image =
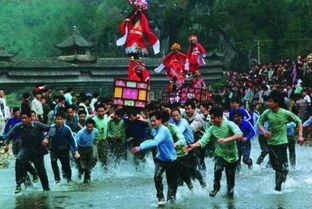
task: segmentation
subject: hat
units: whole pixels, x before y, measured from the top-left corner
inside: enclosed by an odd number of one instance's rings
[[[194,40],[197,41],[198,39],[199,38],[195,35],[193,34],[189,36],[188,39],[190,41]]]
[[[175,43],[171,46],[171,50],[181,50],[181,45],[177,43]]]

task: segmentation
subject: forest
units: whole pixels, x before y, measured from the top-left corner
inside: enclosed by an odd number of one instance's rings
[[[271,62],[277,62],[283,58],[294,58],[298,55],[305,55],[312,52],[312,0],[149,0],[149,8],[147,14],[154,32],[160,37],[162,49],[160,56],[164,56],[169,50],[172,43],[177,42],[181,43],[185,52],[188,47],[187,38],[189,34],[197,34],[200,42],[210,51],[216,51],[224,53],[228,68],[241,71],[248,67],[257,57],[257,43],[260,50],[262,63]],[[119,29],[119,23],[125,19],[132,9],[126,0],[0,0],[0,47],[5,47],[10,51],[17,51],[19,58],[37,58],[58,56],[59,52],[54,46],[71,33],[73,26],[77,26],[83,36],[94,44],[93,53],[99,57],[118,57],[125,56],[122,48],[116,47],[115,42],[120,36]]]

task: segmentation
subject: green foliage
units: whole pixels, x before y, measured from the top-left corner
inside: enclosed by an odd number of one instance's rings
[[[312,51],[312,0],[153,0],[147,13],[153,29],[159,36],[163,44],[163,52],[167,53],[170,44],[174,42],[180,42],[184,50],[188,49],[187,36],[192,33],[196,33],[199,37],[201,42],[208,50],[233,51],[235,60],[245,62],[247,55],[255,59],[256,53],[255,40],[261,40],[261,57],[263,62],[276,61],[284,57],[293,57],[299,54],[306,54]],[[73,26],[77,25],[84,36],[95,44],[94,52],[99,56],[124,56],[123,49],[115,47],[115,42],[120,36],[118,29],[120,23],[133,9],[128,5],[127,0],[7,0],[0,1],[0,46],[4,45],[15,51],[19,51],[19,57],[46,57],[55,56],[60,52],[53,46],[60,42],[70,33]]]

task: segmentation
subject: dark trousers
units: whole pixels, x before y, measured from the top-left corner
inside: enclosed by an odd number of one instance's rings
[[[261,164],[266,156],[269,152],[269,148],[267,143],[267,139],[262,135],[259,135],[258,137],[259,145],[260,143],[261,153],[257,160],[257,164]]]
[[[13,140],[12,141],[12,151],[14,156],[17,156],[20,150],[21,141]]]
[[[228,193],[232,193],[234,192],[235,180],[235,174],[236,170],[237,162],[230,163],[224,160],[222,157],[216,156],[215,158],[214,177],[214,190],[215,190],[219,191],[221,186],[220,182],[221,180],[223,170],[225,169],[227,184]]]
[[[178,173],[179,177],[188,185],[189,189],[192,184],[191,179],[191,178],[189,162],[189,158],[187,154],[186,156],[180,157],[178,157],[177,164]]]
[[[110,153],[114,159],[114,163],[120,164],[120,160],[126,160],[127,156],[125,142],[122,140],[118,140],[108,139],[108,145],[110,152]]]
[[[48,179],[44,164],[44,156],[42,155],[34,155],[28,151],[22,149],[17,156],[16,161],[15,169],[16,175],[16,185],[20,185],[25,182],[27,174],[27,172],[29,169],[30,161],[33,163],[38,173],[42,186],[44,190],[49,190],[49,186]]]
[[[51,163],[54,175],[54,177],[56,181],[60,181],[60,175],[59,168],[57,162],[59,160],[60,160],[62,168],[63,177],[70,181],[71,179],[72,174],[70,164],[70,159],[69,150],[68,148],[64,149],[61,149],[51,148],[50,153]]]
[[[275,181],[276,179],[276,186],[278,186],[280,187],[282,183],[286,181],[286,179],[288,172],[288,168],[287,149],[287,144],[282,144],[284,145],[269,146],[269,151],[270,161],[273,169],[275,170],[276,176]]]
[[[107,167],[108,163],[108,143],[106,139],[101,139],[103,140],[99,140],[97,144],[97,148],[98,160],[101,162],[102,166]]]
[[[198,180],[202,187],[205,187],[206,185],[205,178],[204,180],[203,174],[199,169],[199,159],[195,153],[194,150],[193,150],[188,153],[189,165],[190,173],[192,178]]]
[[[177,168],[177,163],[176,161],[172,162],[166,162],[156,159],[155,162],[155,167],[154,180],[157,193],[157,198],[164,198],[163,189],[163,185],[162,176],[164,172],[166,173],[166,177],[168,186],[168,189],[167,200],[175,200],[176,196],[177,188],[178,187],[177,182],[178,175]]]
[[[85,181],[89,181],[91,177],[91,169],[95,166],[96,162],[96,160],[93,153],[93,147],[80,147],[79,145],[78,149],[79,155],[80,153],[80,157],[77,161],[78,170],[80,175],[84,174],[84,179]]]
[[[251,144],[250,140],[249,140],[245,142],[239,141],[237,141],[238,154],[239,158],[238,165],[240,166],[241,160],[243,157],[243,163],[244,163],[250,167],[252,166],[252,159],[250,157],[251,148]]]
[[[296,166],[296,153],[295,149],[296,141],[294,136],[288,136],[287,139],[288,137],[288,141],[287,148],[288,146],[289,157],[290,163],[293,168]]]

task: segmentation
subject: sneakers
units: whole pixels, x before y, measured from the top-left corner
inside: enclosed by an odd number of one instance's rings
[[[218,190],[214,190],[216,189],[212,190],[209,194],[210,197],[215,197],[218,192]]]
[[[17,185],[15,190],[15,194],[17,194],[21,192],[22,190],[21,185]]]
[[[164,198],[158,198],[158,206],[164,206],[166,203]]]

